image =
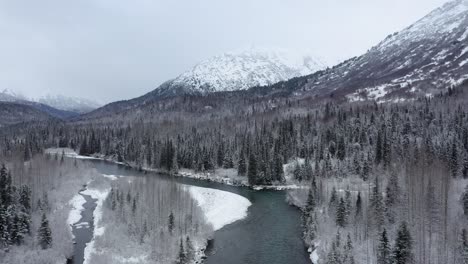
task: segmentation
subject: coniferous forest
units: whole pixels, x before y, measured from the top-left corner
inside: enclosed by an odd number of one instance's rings
[[[0,249],[0,264],[415,264],[468,264],[468,0],[322,1],[294,1],[244,0],[228,1],[68,1],[50,0],[44,2],[0,1]]]
[[[127,163],[137,168],[154,169],[174,174],[181,169],[188,169],[200,173],[213,172],[219,169],[230,169],[239,177],[244,177],[250,185],[281,185],[293,183],[304,187],[288,191],[288,201],[302,209],[303,239],[312,251],[326,259],[326,263],[466,263],[468,254],[466,227],[468,219],[468,120],[465,85],[431,98],[423,98],[407,103],[378,104],[374,103],[343,103],[331,99],[310,108],[306,102],[278,101],[274,108],[271,102],[254,102],[248,112],[238,112],[216,108],[201,114],[200,122],[167,121],[175,111],[165,112],[165,101],[161,101],[159,115],[148,114],[137,120],[130,118],[119,123],[94,122],[25,124],[11,129],[22,133],[10,134],[7,130],[2,133],[2,156],[6,160],[14,154],[27,161],[48,147],[66,147],[74,149],[82,155],[93,155]],[[29,219],[30,206],[22,203],[24,193],[29,193],[27,187],[11,185],[12,195],[19,197],[16,204],[9,198],[2,198],[2,213],[16,207],[13,218]],[[22,224],[9,233],[8,243],[21,243],[21,237],[37,229],[28,227],[28,220],[21,220]],[[217,103],[218,98],[187,97],[178,114],[183,118],[186,105]],[[113,191],[106,204],[113,211],[115,201],[123,200],[129,187],[120,187]],[[130,195],[127,214],[132,214],[132,202],[139,199]],[[39,235],[47,237],[48,231],[41,226]],[[49,240],[44,238],[40,245],[46,248]],[[205,116],[217,115],[208,121],[203,121]]]

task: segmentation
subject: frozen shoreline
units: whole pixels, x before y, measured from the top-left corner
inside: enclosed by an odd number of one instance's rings
[[[308,189],[308,186],[304,186],[297,183],[268,185],[257,185],[251,186],[249,185],[246,177],[236,176],[231,175],[227,176],[221,176],[221,174],[227,174],[224,169],[219,169],[213,173],[213,172],[198,173],[192,170],[186,169],[180,169],[179,172],[172,174],[177,177],[183,177],[200,180],[219,183],[234,186],[248,187],[258,191],[263,190],[276,190],[281,191],[281,190],[304,189]],[[78,155],[74,150],[65,148],[57,148],[55,149],[47,149],[45,153],[62,155],[60,154],[64,153],[66,157],[81,159],[89,159],[109,161],[116,164],[128,166],[134,168],[131,164],[123,162],[119,162],[113,159],[104,157],[94,157]],[[163,173],[167,173],[167,171],[151,168],[143,167],[142,170],[150,172]]]
[[[105,226],[100,226],[103,213],[102,209],[104,201],[109,193],[110,189],[101,190],[95,189],[87,189],[81,192],[83,195],[88,195],[92,197],[92,199],[96,199],[96,207],[93,213],[94,228],[93,233],[93,237],[91,241],[86,245],[84,252],[84,264],[90,263],[90,258],[92,253],[97,252],[94,246],[96,237],[103,235],[105,230]]]
[[[85,210],[84,205],[86,201],[83,196],[79,193],[78,193],[70,200],[68,204],[72,207],[71,208],[69,215],[67,219],[67,223],[70,228],[70,232],[72,233],[73,240],[75,237],[72,231],[73,230],[73,226],[81,220],[81,213]]]
[[[216,231],[227,225],[247,217],[248,209],[252,204],[247,198],[230,192],[207,188],[186,185],[186,187],[191,195],[202,209],[208,222],[213,225],[214,231]]]

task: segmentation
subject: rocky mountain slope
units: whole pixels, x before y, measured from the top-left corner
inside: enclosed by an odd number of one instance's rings
[[[255,86],[265,85],[269,85],[295,77],[305,75],[320,70],[324,69],[326,64],[320,59],[314,59],[309,56],[294,56],[285,51],[272,50],[266,51],[253,50],[236,53],[228,53],[214,57],[198,64],[192,69],[184,73],[172,80],[167,81],[154,90],[140,97],[129,100],[114,102],[107,105],[81,117],[81,119],[96,118],[138,108],[150,104],[155,100],[184,95],[205,95],[216,92],[228,92],[243,91]]]
[[[351,101],[357,101],[369,99],[379,101],[399,101],[418,96],[430,96],[448,88],[459,84],[468,79],[468,0],[458,0],[444,5],[402,31],[390,35],[384,40],[361,56],[353,58],[328,70],[319,72],[305,77],[295,79],[268,87],[257,88],[257,90],[267,94],[282,91],[294,92],[298,94],[323,96],[332,94],[345,96]]]
[[[296,77],[270,85],[265,85],[266,81],[251,67],[241,67],[243,73],[247,72],[253,75],[234,74],[236,81],[226,81],[221,85],[215,85],[223,78],[229,79],[234,71],[231,62],[236,60],[240,66],[246,58],[235,59],[229,56],[224,56],[214,59],[212,63],[203,63],[173,80],[167,82],[155,90],[141,97],[126,101],[116,102],[85,115],[83,119],[93,119],[112,116],[117,113],[139,113],[140,117],[149,109],[156,110],[151,107],[155,101],[176,95],[197,94],[205,95],[209,93],[220,94],[233,94],[240,103],[242,99],[258,98],[267,102],[273,97],[280,96],[290,99],[308,97],[316,98],[325,97],[343,98],[352,101],[374,100],[380,102],[396,102],[413,99],[422,96],[431,96],[468,81],[468,0],[459,0],[445,4],[412,25],[401,31],[390,35],[363,55],[353,58],[333,67],[318,71],[309,75]],[[294,71],[286,71],[292,76],[300,74],[299,67]],[[245,83],[254,84],[256,79],[257,86],[247,89]],[[249,81],[239,81],[238,76],[242,76]],[[285,72],[285,68],[278,67],[283,70],[275,72]],[[266,79],[273,80],[280,75]],[[218,72],[223,68],[227,73]],[[211,68],[207,64],[218,66]],[[268,64],[268,69],[275,68]],[[257,65],[255,62],[248,65]],[[179,109],[174,105],[174,110]]]
[[[285,51],[271,51],[251,50],[237,53],[226,53],[222,55],[211,58],[198,64],[193,68],[183,73],[176,78],[165,83],[151,93],[154,96],[169,96],[185,94],[204,94],[215,92],[246,90],[255,86],[264,86],[269,85],[295,77],[307,75],[317,71],[322,70],[326,67],[325,63],[318,59],[315,59],[309,56],[294,56]]]

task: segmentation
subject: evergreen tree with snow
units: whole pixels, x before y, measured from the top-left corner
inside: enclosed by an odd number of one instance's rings
[[[463,161],[462,174],[463,178],[466,179],[468,178],[468,153],[466,153]]]
[[[248,181],[250,185],[254,185],[257,184],[257,160],[255,155],[252,151],[249,156],[248,173]]]
[[[380,191],[379,180],[377,176],[375,179],[374,185],[372,189],[370,200],[371,219],[372,221],[371,222],[373,226],[376,230],[380,230],[383,226],[385,218],[384,219],[385,208],[383,202],[383,197],[381,192]]]
[[[245,158],[243,151],[242,150],[239,156],[238,165],[238,175],[241,176],[245,176],[247,172],[247,168]]]
[[[185,253],[182,237],[180,240],[179,250],[176,262],[176,264],[186,264],[187,262],[187,258],[186,251]]]
[[[185,242],[186,254],[186,258],[189,262],[193,260],[195,256],[195,250],[193,245],[191,241],[189,236],[188,235]]]
[[[345,264],[354,264],[355,262],[354,257],[353,246],[352,242],[351,235],[348,233],[346,242],[343,249],[343,259],[342,263]]]
[[[459,251],[460,259],[460,263],[463,264],[468,264],[468,233],[466,229],[462,229],[462,231],[460,239],[460,253]]]
[[[173,212],[171,212],[168,218],[168,229],[170,234],[172,234],[175,226],[175,220]]]
[[[346,215],[346,219],[349,219],[351,215],[352,205],[352,201],[351,192],[348,186],[345,192],[345,199]]]
[[[314,192],[311,187],[311,189],[309,189],[308,195],[306,203],[305,212],[306,215],[311,215],[315,209],[317,202],[314,195]]]
[[[52,235],[48,220],[45,213],[43,213],[42,216],[41,223],[38,232],[38,242],[42,249],[46,249],[51,247],[52,245]]]
[[[387,234],[387,233],[386,229],[383,229],[378,242],[377,255],[377,264],[391,264],[391,248]]]
[[[400,189],[397,176],[396,173],[391,173],[387,186],[386,190],[385,205],[386,215],[388,220],[391,224],[395,223],[396,213],[396,206],[398,205],[400,197]]]
[[[450,157],[449,162],[450,171],[452,176],[452,177],[456,178],[458,176],[459,168],[459,157],[457,144],[455,140],[453,140]]]
[[[342,228],[346,226],[347,221],[347,217],[346,204],[343,198],[341,197],[337,207],[336,210],[336,222],[337,226],[342,227]]]
[[[465,189],[462,195],[462,198],[461,198],[464,214],[468,219],[468,185],[466,185]]]
[[[410,232],[406,223],[407,222],[402,222],[398,229],[392,254],[393,262],[395,264],[408,264],[412,263],[413,259],[412,249],[413,243]]]
[[[329,203],[331,208],[333,208],[337,206],[339,201],[338,202],[338,197],[337,192],[335,187],[333,187],[332,190]]]

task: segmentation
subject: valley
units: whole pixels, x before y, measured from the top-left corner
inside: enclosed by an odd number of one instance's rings
[[[399,31],[390,34],[363,53],[335,64],[319,55],[276,49],[251,48],[233,52],[219,52],[215,40],[203,41],[204,52],[213,55],[201,60],[199,54],[188,54],[189,44],[166,58],[145,42],[138,42],[146,56],[131,57],[135,50],[117,53],[111,48],[126,42],[105,42],[109,49],[99,45],[100,55],[79,54],[85,58],[102,60],[90,79],[82,82],[101,85],[111,99],[123,91],[103,84],[131,81],[137,91],[151,70],[156,84],[134,97],[102,104],[94,85],[81,87],[85,98],[57,93],[47,94],[35,90],[25,96],[4,88],[0,94],[0,262],[5,264],[30,263],[117,264],[121,263],[196,264],[303,264],[467,264],[468,258],[468,0],[447,1]],[[53,78],[45,72],[40,74],[48,85],[66,76],[81,76],[70,79],[80,84],[88,66],[80,68],[77,60],[71,71],[57,77],[59,67],[53,66]],[[139,28],[146,28],[145,37],[154,36],[145,24],[160,17],[151,15],[137,27],[122,28],[124,41],[136,37]],[[164,66],[152,70],[138,68],[144,57],[163,59]],[[156,33],[158,43],[178,47],[176,42],[164,42],[174,32]],[[254,26],[269,26],[253,15],[252,35],[263,36]],[[152,14],[153,9],[118,9],[120,11]],[[165,80],[172,65],[179,64],[180,71]],[[118,76],[119,68],[127,63],[128,75]],[[112,13],[112,17],[135,17],[131,14]],[[113,72],[112,78],[98,75],[105,72]],[[93,10],[99,14],[109,9],[101,7]],[[316,41],[327,43],[326,33]],[[357,37],[343,42],[359,42]],[[165,29],[180,26],[176,22]],[[280,13],[292,11],[284,7]],[[234,41],[226,35],[226,43]],[[334,24],[322,24],[331,29]]]

